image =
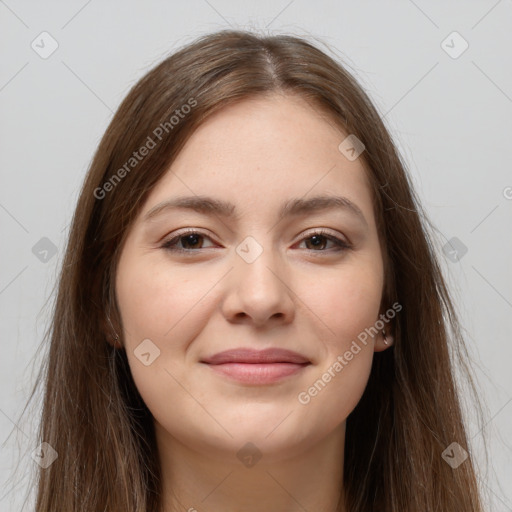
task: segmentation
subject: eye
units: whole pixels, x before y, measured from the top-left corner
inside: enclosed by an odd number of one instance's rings
[[[210,236],[192,229],[180,233],[163,243],[162,248],[172,252],[180,252],[189,253],[196,252],[200,249],[213,247],[213,245],[205,247],[204,240],[211,240]],[[320,229],[313,232],[309,233],[307,237],[303,238],[300,243],[306,243],[306,248],[312,252],[339,252],[345,250],[350,249],[351,245],[347,242],[331,234],[324,230]],[[330,243],[333,244],[332,250],[326,250],[326,246]]]
[[[334,244],[334,252],[350,249],[351,245],[347,242],[331,234],[324,230],[320,229],[308,234],[308,236],[302,239],[301,243],[306,242],[306,248],[314,252],[332,252],[324,250],[328,243]]]
[[[161,247],[169,251],[184,252],[193,252],[204,247],[202,241],[209,238],[207,235],[197,231],[191,230],[184,232],[182,232],[164,243]],[[181,242],[182,247],[178,247]]]

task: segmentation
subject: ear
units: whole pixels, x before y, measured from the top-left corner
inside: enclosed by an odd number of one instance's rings
[[[380,331],[378,335],[375,338],[374,352],[380,352],[385,350],[393,346],[394,342],[394,337],[391,331],[391,325],[387,325],[384,329]]]
[[[105,338],[107,342],[115,348],[123,348],[121,337],[121,331],[117,323],[112,321],[108,313],[105,313],[102,320],[102,330]]]

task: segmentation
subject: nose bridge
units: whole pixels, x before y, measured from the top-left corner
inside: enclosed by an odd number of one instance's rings
[[[248,236],[237,246],[236,250],[237,256],[235,265],[236,273],[241,285],[243,281],[244,288],[248,287],[254,292],[259,293],[263,291],[268,298],[270,293],[275,293],[282,288],[283,284],[278,277],[283,267],[280,261],[280,256],[277,250],[272,245],[272,238],[268,233],[264,235],[260,232],[256,238],[253,236]]]

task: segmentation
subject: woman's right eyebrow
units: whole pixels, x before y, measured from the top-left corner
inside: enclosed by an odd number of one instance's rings
[[[203,214],[213,214],[222,217],[230,217],[237,221],[240,217],[236,210],[236,205],[230,202],[206,196],[185,196],[168,199],[158,204],[149,210],[145,215],[143,221],[146,222],[152,220],[157,216],[170,210],[179,209],[188,209]],[[352,214],[368,227],[368,223],[361,210],[356,204],[347,198],[342,196],[323,195],[306,199],[302,198],[291,199],[282,205],[277,218],[280,220],[288,216],[298,216],[321,212],[327,210],[342,210]]]
[[[161,214],[173,209],[189,209],[204,214],[215,214],[224,217],[238,217],[235,213],[236,207],[234,204],[221,200],[205,196],[184,196],[166,200],[156,205],[147,212],[144,217],[144,222],[148,221]]]

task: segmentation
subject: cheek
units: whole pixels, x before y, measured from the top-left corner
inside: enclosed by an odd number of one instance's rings
[[[206,273],[199,276],[199,272],[175,265],[172,269],[166,261],[158,261],[148,265],[141,256],[133,256],[128,252],[120,258],[116,282],[117,301],[123,324],[123,341],[132,375],[139,392],[148,406],[153,411],[167,410],[170,396],[181,396],[183,391],[178,382],[185,383],[188,369],[187,350],[191,340],[195,339],[207,323],[212,313],[208,293],[220,279],[216,273]]]
[[[197,311],[201,309],[199,304],[202,297],[208,289],[209,283],[202,280],[194,279],[194,276],[177,266],[171,270],[164,265],[152,265],[142,264],[142,257],[138,260],[127,258],[119,264],[117,284],[117,298],[125,332],[125,338],[127,345],[132,346],[147,338],[154,340],[162,348],[166,339],[173,336],[173,331],[178,325],[181,333],[186,323],[182,320],[190,314],[197,315]]]
[[[180,413],[192,418],[201,416],[201,410],[193,408],[197,403],[188,399],[181,384],[186,384],[186,362],[184,358],[189,340],[194,338],[196,331],[201,329],[206,316],[200,300],[212,285],[208,279],[200,280],[177,266],[170,271],[167,264],[143,264],[144,258],[132,256],[128,252],[120,258],[116,282],[117,301],[123,324],[123,340],[132,376],[142,398],[156,419],[172,426],[172,431],[178,431],[181,427],[181,415],[171,415],[170,411],[178,404]],[[199,390],[193,395],[202,400],[202,396]]]
[[[374,354],[372,338],[367,335],[367,330],[374,325],[378,318],[382,291],[382,271],[379,265],[359,267],[347,265],[346,270],[341,270],[329,279],[323,280],[323,286],[308,292],[304,291],[305,301],[318,318],[317,325],[322,326],[323,357],[314,376],[301,391],[297,401],[310,413],[316,413],[324,419],[326,429],[333,428],[348,417],[359,401],[366,387],[371,369]]]
[[[322,330],[322,338],[329,350],[344,351],[346,346],[362,332],[375,323],[378,317],[381,300],[383,283],[382,270],[379,265],[347,265],[317,280],[314,287],[311,282],[305,284],[299,294],[318,320],[317,323]]]

